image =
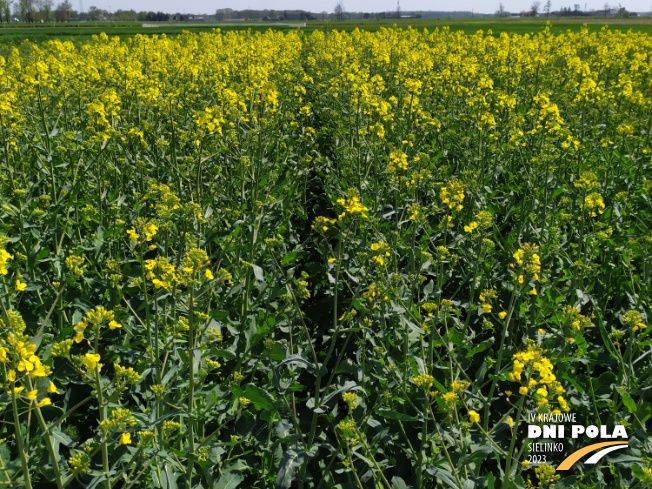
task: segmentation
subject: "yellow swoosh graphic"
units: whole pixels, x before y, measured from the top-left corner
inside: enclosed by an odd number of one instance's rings
[[[585,455],[591,452],[599,449],[604,447],[616,445],[627,445],[629,442],[616,441],[612,442],[604,442],[590,445],[583,448],[575,452],[570,455],[557,467],[556,471],[566,470],[570,469],[577,461]]]

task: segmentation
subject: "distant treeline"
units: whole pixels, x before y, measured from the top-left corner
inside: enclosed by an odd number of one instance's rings
[[[316,21],[369,20],[428,19],[449,19],[519,16],[539,17],[544,16],[612,16],[625,17],[632,15],[623,8],[611,8],[599,11],[584,12],[579,10],[579,5],[575,5],[574,9],[564,8],[557,12],[539,11],[539,2],[534,2],[532,10],[526,12],[514,13],[507,12],[502,8],[494,14],[481,13],[470,11],[411,11],[407,12],[399,10],[382,12],[345,12],[340,1],[333,12],[322,11],[318,13],[301,10],[276,10],[272,9],[258,10],[250,9],[238,10],[227,8],[219,9],[211,14],[190,14],[127,10],[117,10],[112,12],[92,6],[85,12],[75,11],[70,0],[65,0],[54,7],[53,0],[0,0],[0,22],[50,22],[87,21],[150,22],[189,21],[195,22],[210,21],[224,21],[228,22],[251,21],[271,22],[278,21]],[[545,9],[550,9],[547,2]]]
[[[76,11],[69,0],[65,0],[55,6],[52,0],[0,0],[0,22],[25,22],[29,23],[81,21],[119,21],[123,22],[152,21],[158,22],[179,21],[191,21],[195,22],[208,21],[307,21],[372,20],[417,18],[432,19],[438,18],[445,19],[479,17],[485,15],[467,11],[444,12],[440,11],[416,11],[404,12],[399,10],[384,12],[330,12],[324,11],[319,13],[300,10],[276,10],[272,9],[258,10],[250,9],[238,10],[227,8],[217,10],[211,14],[189,14],[146,11],[124,10],[109,11],[92,5],[86,12]]]

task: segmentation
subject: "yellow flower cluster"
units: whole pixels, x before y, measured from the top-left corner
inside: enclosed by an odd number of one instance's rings
[[[337,218],[341,220],[347,213],[351,215],[359,214],[364,218],[368,218],[367,211],[368,213],[369,209],[361,203],[359,196],[355,195],[352,195],[347,198],[340,198],[336,202],[343,206],[344,210]]]
[[[8,273],[7,266],[9,260],[13,259],[13,256],[6,251],[3,246],[3,243],[0,243],[0,274],[5,275]]]
[[[357,433],[356,427],[355,420],[351,418],[347,418],[338,423],[337,427],[346,441],[354,445],[360,441],[360,437]]]
[[[451,391],[442,394],[442,398],[448,403],[454,403],[459,400],[460,396],[464,391],[470,387],[470,382],[458,381],[454,381],[451,385]]]
[[[137,423],[132,414],[131,410],[127,409],[116,409],[111,412],[110,417],[100,423],[100,427],[104,433],[120,432],[127,428],[130,428],[137,425]],[[129,443],[131,442],[129,437]],[[122,444],[128,444],[127,442]]]
[[[371,262],[379,266],[385,266],[385,258],[390,256],[390,248],[388,244],[384,242],[380,241],[371,244],[371,249],[374,253],[371,258]]]
[[[643,322],[642,316],[640,312],[635,310],[629,310],[623,317],[623,322],[631,328],[632,332],[636,332],[640,330],[641,333],[644,332],[647,327]]]
[[[464,225],[464,231],[468,233],[470,233],[477,229],[479,225],[477,221],[473,221],[468,224],[469,225]]]
[[[100,326],[107,324],[110,330],[121,328],[121,324],[115,321],[115,317],[113,312],[105,309],[104,307],[100,306],[89,311],[78,324],[74,326],[74,330],[76,333],[74,340],[76,343],[80,343],[84,338],[84,334],[89,325],[91,326],[95,334],[98,334]]]
[[[514,363],[513,370],[509,375],[510,380],[515,381],[520,381],[524,368],[530,366],[539,374],[539,379],[534,381],[533,385],[529,385],[533,379],[528,380],[528,387],[532,387],[538,383],[543,384],[548,384],[556,380],[555,376],[552,372],[553,366],[551,362],[543,355],[543,351],[534,345],[530,344],[527,351],[514,354]]]
[[[192,275],[196,272],[201,272],[204,268],[210,264],[207,253],[203,250],[199,248],[191,248],[188,252],[184,258],[182,265],[182,269],[186,274]]]
[[[160,256],[155,259],[147,260],[145,262],[145,267],[147,271],[146,278],[152,281],[156,289],[163,288],[170,291],[174,284],[178,282],[178,277],[175,268],[166,257]]]
[[[600,186],[597,175],[593,172],[587,171],[581,174],[579,180],[574,184],[576,188],[583,188],[587,191],[590,192],[599,188]]]
[[[433,386],[434,380],[432,376],[428,374],[423,373],[413,377],[413,381],[416,386],[422,389],[427,390]]]
[[[407,210],[408,210],[409,219],[412,220],[418,220],[422,214],[422,208],[418,203],[414,203],[409,205]]]
[[[73,256],[66,257],[65,261],[66,265],[72,274],[79,277],[83,276],[85,270],[87,265],[85,263],[85,258],[81,256]]]
[[[207,129],[206,130],[210,133],[222,134],[222,126],[225,121],[222,109],[218,107],[208,107],[201,113],[195,116],[196,123],[198,127]]]
[[[561,315],[562,324],[565,328],[564,333],[567,338],[574,338],[575,335],[582,332],[586,329],[593,327],[594,325],[589,318],[581,314],[579,309],[572,306],[567,306],[563,308]]]
[[[24,334],[25,324],[19,313],[9,309],[6,320],[0,320],[0,330],[6,331],[6,337],[0,340],[0,363],[5,364],[7,380],[9,384],[6,389],[11,395],[18,396],[25,388],[22,384],[27,379],[35,379],[41,377],[46,377],[52,373],[50,368],[42,364],[40,359],[36,352],[36,345],[29,342],[28,337]],[[38,389],[32,389],[25,394],[29,403],[38,399]],[[45,397],[37,403],[38,408],[52,404],[49,397]],[[59,393],[51,380],[47,389],[48,393]],[[32,385],[30,380],[27,385]]]
[[[537,345],[530,340],[527,351],[515,353],[513,357],[514,359],[513,370],[509,374],[509,379],[521,383],[519,390],[520,395],[525,395],[539,385],[534,394],[539,406],[546,407],[549,403],[549,398],[554,395],[558,396],[556,400],[562,410],[567,411],[569,407],[567,402],[562,395],[565,391],[562,385],[557,381],[553,371],[553,366],[549,359],[544,356],[544,351]],[[522,378],[525,372],[525,379]]]
[[[139,235],[134,227],[130,228],[132,229],[127,230],[127,233],[131,242],[133,242],[138,243]]]
[[[144,218],[138,218],[136,221],[134,226],[126,231],[128,235],[131,242],[138,244],[139,242],[140,235],[138,231],[145,234],[145,241],[150,242],[157,233],[159,229],[155,222],[148,220]]]
[[[324,232],[328,230],[332,225],[336,224],[337,220],[329,218],[322,216],[318,216],[312,226],[312,228]]]
[[[467,225],[464,226],[464,231],[468,233],[472,233],[476,228],[485,229],[490,227],[493,223],[493,217],[490,212],[486,211],[482,211],[476,215],[473,220]]]
[[[447,185],[441,188],[440,193],[440,198],[442,202],[448,209],[453,210],[461,211],[463,207],[462,203],[465,197],[464,188],[465,190],[465,185],[457,178],[450,180]]]
[[[604,212],[605,206],[602,195],[597,192],[593,192],[585,197],[585,201],[583,207],[589,212],[592,217],[596,217],[598,214],[602,214]]]
[[[363,297],[369,301],[372,301],[378,298],[383,298],[381,299],[386,300],[389,298],[385,294],[385,287],[381,284],[372,284],[367,291],[363,292]]]
[[[30,378],[43,377],[48,376],[51,372],[49,367],[42,365],[39,357],[35,354],[36,346],[28,341],[27,336],[21,333],[10,332],[5,339],[4,337],[0,342],[0,363],[8,364],[9,368],[14,369],[18,372],[27,374]]]
[[[496,300],[498,296],[496,291],[493,289],[486,289],[480,294],[479,298],[482,303],[481,307],[484,314],[488,314],[492,312],[492,307],[490,302]]]
[[[126,384],[132,384],[137,382],[143,377],[135,371],[132,367],[124,367],[114,362],[115,380],[116,384],[122,386]]]
[[[512,257],[516,260],[516,264],[512,263],[510,267],[518,269],[518,283],[522,285],[528,276],[532,281],[539,281],[539,275],[541,268],[540,256],[538,254],[539,247],[536,245],[528,243],[514,253]],[[538,293],[534,286],[530,291],[530,294],[535,295]]]
[[[443,394],[442,393],[442,398],[448,403],[453,403],[459,400],[459,395],[457,392],[451,391]]]
[[[50,374],[50,367],[43,366],[39,358],[35,353],[36,345],[29,342],[27,336],[23,334],[26,326],[22,317],[17,311],[8,310],[6,320],[0,319],[0,327],[7,332],[7,337],[0,340],[0,363],[7,364],[10,369],[14,369],[19,372],[24,372],[31,378],[44,377]]]
[[[358,398],[357,394],[354,392],[345,392],[342,396],[342,400],[346,403],[350,411],[352,411],[355,409],[357,400]]]
[[[408,170],[408,156],[403,151],[399,150],[391,153],[390,154],[389,162],[387,170],[389,172],[395,173],[398,170]]]

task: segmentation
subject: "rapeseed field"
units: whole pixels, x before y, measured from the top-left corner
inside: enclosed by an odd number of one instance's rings
[[[652,36],[608,30],[518,35],[382,28],[377,32],[219,32],[121,39],[102,35],[78,42],[23,43],[4,48],[0,67],[0,483],[8,488],[424,488],[491,489],[652,487],[652,349],[650,321],[652,293]],[[579,450],[601,442],[619,443],[595,460],[570,458]],[[557,471],[564,459],[572,468]]]

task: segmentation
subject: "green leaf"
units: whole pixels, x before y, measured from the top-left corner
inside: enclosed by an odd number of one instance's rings
[[[276,488],[288,489],[294,480],[297,472],[303,462],[304,454],[291,449],[287,449],[284,453],[280,463],[276,479]]]
[[[291,355],[284,360],[279,362],[278,366],[287,365],[298,365],[312,373],[314,373],[315,369],[313,365],[303,358],[297,355]]]
[[[392,489],[408,489],[408,487],[404,480],[400,477],[395,475],[392,479]]]
[[[243,475],[232,467],[226,469],[216,484],[215,489],[233,489],[237,487],[244,479]]]
[[[636,412],[636,409],[637,410],[635,401],[626,393],[622,392],[621,396],[626,407],[630,414]]]
[[[62,432],[58,429],[54,428],[50,433],[53,440],[58,443],[68,447],[72,446],[73,442],[73,440],[68,436]]]
[[[265,281],[265,277],[263,269],[259,266],[254,264],[252,266],[254,273],[256,279],[260,281]]]
[[[597,379],[591,379],[596,396],[601,397],[610,397],[613,392],[613,387],[617,380],[615,374],[611,372],[605,372]]]
[[[431,280],[425,285],[423,293],[424,293],[424,298],[430,298],[430,297],[432,294],[434,287],[434,282],[435,281]]]
[[[404,318],[402,318],[405,323],[409,328],[415,332],[420,335],[424,335],[426,334],[423,329],[417,326],[412,322]]]
[[[244,396],[251,401],[254,406],[257,410],[273,410],[275,406],[275,401],[273,397],[266,391],[256,386],[250,384],[245,387]]]
[[[492,346],[493,346],[494,342],[494,341],[493,337],[492,337],[475,346],[476,347],[466,355],[466,358],[469,359],[473,357],[473,356],[486,350]]]
[[[487,480],[487,489],[495,489],[495,478],[492,473],[488,473],[486,480]]]
[[[162,489],[177,489],[177,482],[176,484],[177,475],[172,468],[170,464],[165,464],[163,469],[161,472],[161,485]]]
[[[475,483],[473,480],[469,479],[466,479],[463,484],[462,489],[474,489],[475,487]]]
[[[378,414],[382,416],[387,419],[392,419],[402,421],[408,421],[421,422],[422,419],[405,414],[392,410],[378,410]]]
[[[426,470],[429,474],[436,478],[440,480],[449,486],[455,489],[459,489],[459,486],[455,480],[453,474],[449,471],[445,469],[429,466]]]
[[[651,416],[652,418],[652,405],[648,403],[644,403],[646,404],[643,404],[638,408],[636,416],[640,421],[641,423],[645,423]]]
[[[486,459],[488,455],[494,452],[493,446],[486,444],[485,445],[475,446],[472,445],[473,452],[460,458],[458,465],[463,465],[471,461],[478,460],[482,460]]]
[[[271,359],[277,361],[281,361],[285,359],[287,355],[287,348],[279,342],[274,342],[271,349],[269,353]]]
[[[357,390],[362,390],[362,388],[356,383],[352,381],[346,381],[343,385],[339,387],[334,391],[329,394],[322,399],[320,405],[316,407],[319,408],[324,405],[330,406],[330,404],[335,402],[339,399],[342,394],[350,391]],[[317,412],[323,412],[318,410]]]
[[[583,335],[579,334],[574,338],[574,342],[578,349],[577,355],[579,356],[583,355],[587,353],[587,342]]]
[[[281,266],[288,266],[295,261],[298,255],[299,254],[296,251],[290,252],[283,256],[282,260],[281,261]]]
[[[636,464],[632,464],[631,469],[633,475],[639,479],[643,479],[646,475],[645,473],[640,466]]]

